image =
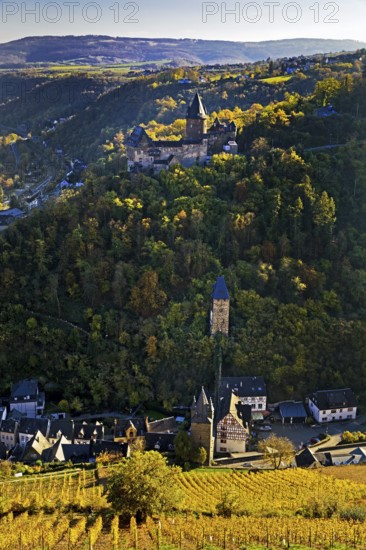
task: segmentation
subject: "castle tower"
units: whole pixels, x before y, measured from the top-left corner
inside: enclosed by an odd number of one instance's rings
[[[213,459],[214,447],[213,427],[214,411],[212,400],[208,400],[207,396],[203,387],[197,401],[194,400],[191,407],[191,436],[192,444],[197,447],[203,447],[206,451],[207,455],[206,464],[210,465]]]
[[[196,92],[195,96],[187,112],[186,121],[186,139],[201,140],[207,133],[207,113],[206,109],[198,92]]]
[[[210,332],[212,336],[218,333],[228,336],[229,332],[229,314],[230,298],[224,277],[219,276],[213,290],[210,314]]]

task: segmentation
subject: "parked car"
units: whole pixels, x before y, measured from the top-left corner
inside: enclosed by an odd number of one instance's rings
[[[259,426],[257,429],[260,431],[272,431],[272,430],[271,426],[267,425],[263,425],[265,426]]]

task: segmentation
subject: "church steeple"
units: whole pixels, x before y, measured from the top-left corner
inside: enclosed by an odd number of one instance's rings
[[[214,287],[212,298],[210,316],[210,332],[212,336],[218,333],[228,336],[229,332],[229,316],[230,296],[223,276],[219,276]]]
[[[186,122],[186,138],[189,139],[199,140],[203,138],[207,133],[207,111],[204,105],[201,97],[197,91],[193,100],[187,111]]]

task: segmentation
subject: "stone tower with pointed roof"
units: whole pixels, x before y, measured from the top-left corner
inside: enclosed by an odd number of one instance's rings
[[[193,446],[198,447],[203,447],[206,451],[207,455],[206,464],[210,465],[213,459],[214,447],[213,427],[214,419],[214,409],[212,400],[207,398],[204,388],[202,387],[200,394],[197,400],[194,399],[191,408],[191,437]]]
[[[206,109],[198,92],[197,91],[192,102],[188,109],[186,119],[186,139],[201,140],[206,136],[207,132],[207,113]]]
[[[213,290],[210,314],[210,335],[221,334],[228,336],[229,332],[229,318],[230,296],[223,276],[219,276]]]

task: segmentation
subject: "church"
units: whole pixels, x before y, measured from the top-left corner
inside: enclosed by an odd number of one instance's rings
[[[194,165],[204,165],[209,157],[213,154],[224,152],[237,155],[238,147],[236,141],[237,129],[236,124],[232,122],[226,124],[221,122],[217,117],[212,125],[208,128],[207,120],[208,114],[201,97],[197,91],[187,111],[185,137],[177,141],[161,140],[154,140],[150,138],[144,128],[140,126],[136,126],[126,140],[126,149],[128,164],[128,172],[143,172],[158,173],[162,170],[167,170],[178,163],[185,167],[190,167]]]

